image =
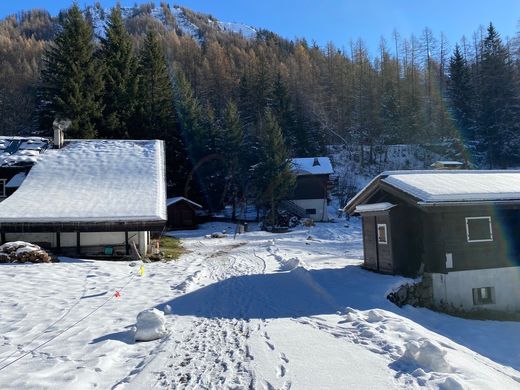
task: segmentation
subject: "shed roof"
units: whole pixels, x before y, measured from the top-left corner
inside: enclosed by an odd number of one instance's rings
[[[330,159],[327,157],[307,157],[305,158],[292,158],[292,164],[294,172],[299,175],[325,175],[334,173]]]
[[[349,212],[355,211],[355,207],[361,204],[383,183],[403,192],[414,198],[418,205],[443,205],[463,203],[516,201],[520,202],[520,171],[482,170],[470,171],[466,170],[430,171],[394,171],[384,172],[375,178],[350,201],[344,209]]]
[[[166,202],[167,207],[180,202],[183,201],[188,203],[198,208],[202,208],[202,206],[201,205],[190,200],[184,197],[180,196],[176,197],[170,198],[168,198]]]
[[[355,210],[358,213],[379,212],[382,211],[386,211],[396,206],[396,205],[391,203],[385,202],[381,203],[368,204],[362,205],[358,205]]]
[[[7,182],[6,187],[9,188],[17,188],[22,184],[26,177],[26,173],[24,172],[20,172],[15,175]]]
[[[50,144],[48,139],[41,137],[28,137],[6,136],[0,136],[0,166],[30,166],[38,162],[44,152],[48,149]]]
[[[158,222],[166,220],[166,211],[164,150],[163,141],[72,140],[64,148],[48,150],[31,170],[21,186],[15,193],[0,204],[0,223],[21,224],[25,223],[134,222]]]

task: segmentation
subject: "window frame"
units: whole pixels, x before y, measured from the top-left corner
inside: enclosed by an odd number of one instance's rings
[[[491,216],[481,216],[477,217],[465,217],[466,234],[466,238],[468,243],[486,242],[490,242],[494,241],[493,233]],[[488,219],[489,233],[490,238],[486,239],[480,239],[472,240],[470,237],[469,223],[467,223],[471,220],[482,220],[484,219]]]
[[[307,215],[316,215],[317,213],[317,209],[315,208],[308,208],[310,209],[305,209]]]
[[[388,235],[387,224],[385,223],[377,223],[377,231],[376,229],[377,235],[377,242],[378,244],[387,245],[388,243]],[[383,227],[384,229],[384,235],[385,241],[380,241],[380,237],[379,232],[380,227]]]
[[[496,303],[495,292],[495,288],[492,286],[488,286],[484,287],[472,288],[473,299],[473,303],[475,306],[495,304]],[[487,298],[483,298],[482,293],[483,289],[485,291],[488,296]]]

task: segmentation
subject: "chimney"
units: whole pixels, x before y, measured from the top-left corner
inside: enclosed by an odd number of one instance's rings
[[[55,119],[53,123],[54,137],[53,141],[54,147],[55,148],[59,149],[63,146],[64,140],[64,133],[66,129],[70,126],[71,122],[70,120],[61,120]]]
[[[317,157],[315,157],[313,162],[313,166],[320,166],[319,158]]]

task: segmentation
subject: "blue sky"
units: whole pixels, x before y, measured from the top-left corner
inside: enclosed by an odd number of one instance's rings
[[[350,39],[363,38],[373,53],[377,48],[381,34],[389,40],[394,27],[405,37],[413,33],[419,35],[425,26],[430,27],[437,36],[441,31],[447,35],[449,43],[454,44],[463,35],[470,37],[480,24],[487,25],[491,20],[503,37],[515,35],[517,29],[517,23],[520,18],[520,0],[437,0],[433,1],[411,0],[278,0],[247,1],[241,0],[179,0],[174,2],[197,11],[208,13],[224,21],[236,21],[271,30],[287,38],[304,37],[321,45],[331,40],[339,47],[348,47]],[[24,0],[18,2],[0,1],[0,17],[23,9],[46,8],[54,14],[60,9],[66,8],[71,4],[71,0],[35,1]],[[101,0],[102,5],[111,6],[115,4],[116,0]],[[122,0],[121,5],[134,5],[135,0],[128,1]],[[91,4],[91,1],[78,0],[80,5]]]

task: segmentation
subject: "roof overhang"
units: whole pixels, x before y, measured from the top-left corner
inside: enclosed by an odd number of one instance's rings
[[[5,233],[25,233],[58,232],[114,232],[137,231],[160,231],[164,228],[166,221],[128,221],[86,222],[4,222],[0,223],[0,232]]]

